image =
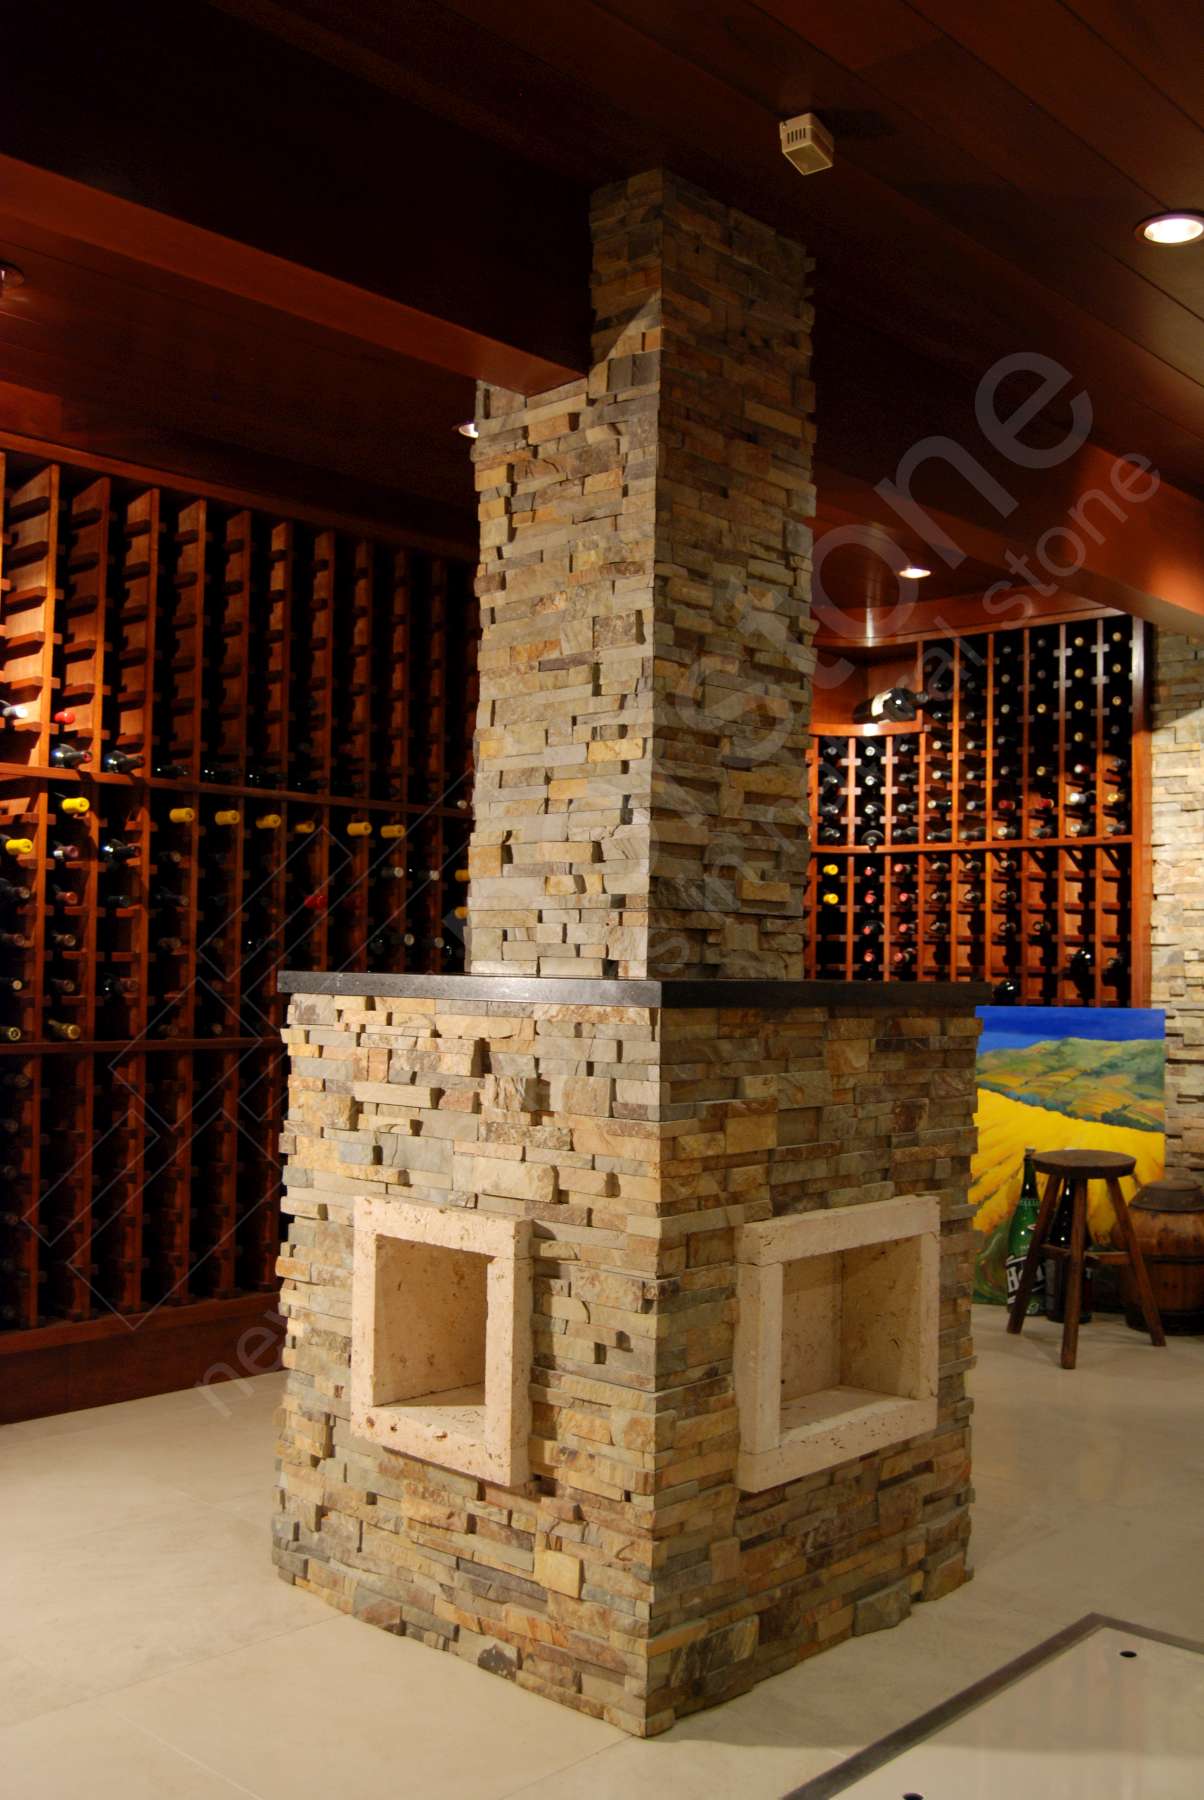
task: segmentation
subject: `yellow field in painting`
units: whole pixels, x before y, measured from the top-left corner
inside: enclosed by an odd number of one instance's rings
[[[976,1119],[979,1135],[977,1152],[973,1160],[970,1202],[976,1205],[975,1228],[986,1235],[1011,1211],[1019,1191],[1024,1150],[1031,1145],[1040,1151],[1075,1148],[1116,1151],[1136,1158],[1136,1185],[1141,1185],[1163,1174],[1164,1134],[1084,1120],[1027,1104],[986,1089],[979,1089]],[[1089,1223],[1096,1242],[1110,1233],[1113,1212],[1102,1184],[1094,1183],[1089,1190]],[[1137,1190],[1131,1178],[1122,1185],[1129,1199]]]

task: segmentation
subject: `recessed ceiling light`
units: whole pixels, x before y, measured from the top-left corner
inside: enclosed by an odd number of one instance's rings
[[[475,421],[470,419],[459,424],[456,429],[460,435],[470,439],[476,439],[479,435],[479,429]]]
[[[1196,212],[1169,212],[1153,216],[1139,223],[1136,229],[1138,237],[1159,245],[1178,246],[1194,242],[1204,236],[1204,214]]]
[[[899,572],[900,578],[910,580],[918,580],[930,576],[931,570],[924,567],[912,564],[906,564]]]

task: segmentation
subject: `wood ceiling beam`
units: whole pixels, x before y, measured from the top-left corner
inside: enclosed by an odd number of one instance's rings
[[[919,506],[931,529],[925,563],[936,571],[956,567],[948,546],[956,546],[957,557],[996,567],[1000,578],[984,593],[929,602],[921,600],[922,583],[896,607],[839,608],[843,623],[819,599],[820,633],[829,642],[868,642],[909,632],[908,618],[925,616],[931,628],[965,631],[990,623],[1017,623],[1037,609],[1062,610],[1069,598],[1123,611],[1164,629],[1204,640],[1204,508],[1191,496],[1161,479],[1150,493],[1151,476],[1101,446],[1086,444],[1043,494],[1031,481],[1014,483],[1015,509],[991,523],[980,508],[967,508],[965,490],[954,494],[955,480],[916,484]],[[819,460],[814,471],[825,523],[815,538],[821,590],[825,533],[868,526],[867,542],[893,540],[910,546],[925,540],[914,515],[903,519],[876,482]]]
[[[525,392],[549,389],[573,378],[577,370],[530,349],[463,326],[383,295],[49,171],[0,154],[0,187],[10,243],[0,247],[16,258],[21,225],[56,234],[169,275],[279,311],[382,349],[465,376]]]

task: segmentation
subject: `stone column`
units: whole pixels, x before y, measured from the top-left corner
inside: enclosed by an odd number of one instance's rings
[[[809,264],[801,248],[662,172],[599,193],[593,204],[595,334],[589,377],[536,399],[483,390],[475,455],[480,500],[482,648],[469,906],[471,972],[567,976],[800,977],[807,828],[800,797],[813,659],[808,606],[812,504]]]
[[[966,1579],[971,1157],[977,1003],[987,990],[902,984],[878,990],[799,980],[805,838],[803,754],[808,699],[809,313],[803,250],[665,174],[602,192],[594,202],[596,339],[589,377],[536,399],[483,391],[476,462],[481,499],[483,632],[467,976],[282,976],[293,1000],[282,1306],[289,1324],[275,1553],[282,1574],[342,1608],[640,1734],[651,1734],[851,1635],[892,1624]]]
[[[1204,643],[1160,630],[1156,636],[1151,756],[1153,889],[1151,914],[1152,966],[1151,1003],[1167,1010],[1166,1119],[1168,1173],[1204,1175]]]

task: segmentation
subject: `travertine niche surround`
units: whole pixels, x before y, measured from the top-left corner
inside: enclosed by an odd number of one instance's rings
[[[595,198],[595,366],[579,384],[532,400],[484,391],[476,456],[482,525],[482,646],[467,977],[292,975],[286,1205],[294,1219],[280,1269],[289,1330],[275,1552],[282,1574],[351,1612],[645,1735],[857,1632],[892,1623],[966,1579],[971,1241],[967,1192],[974,1101],[975,989],[806,983],[799,976],[806,841],[800,764],[809,705],[810,317],[800,248],[668,176],[654,175]]]

